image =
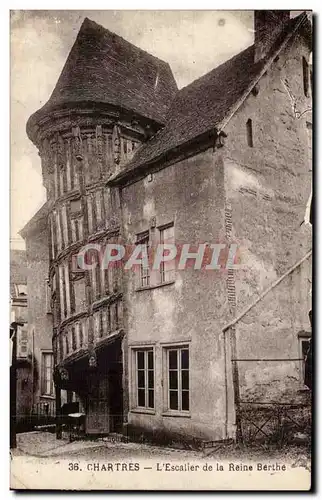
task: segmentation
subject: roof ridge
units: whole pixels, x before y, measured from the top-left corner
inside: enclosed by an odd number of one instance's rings
[[[210,75],[212,72],[216,71],[227,63],[232,62],[233,59],[239,57],[247,51],[254,47],[255,44],[253,43],[241,51],[235,54],[221,63],[194,80],[187,85],[181,88],[178,92],[181,92],[188,88],[193,86],[196,83]]]
[[[171,68],[170,64],[166,61],[153,54],[152,54],[144,49],[124,38],[120,35],[98,23],[87,17],[85,17],[83,22],[80,28],[79,33],[81,32],[82,28],[87,26],[102,30],[104,32],[114,36],[121,40],[127,45],[132,47],[146,55],[160,62],[165,65],[167,64],[170,68]]]
[[[182,92],[183,90],[187,89],[197,82],[201,80],[210,74],[214,71],[218,70],[221,66],[223,66],[227,63],[232,62],[233,59],[238,57],[240,56],[248,50],[255,47],[255,42],[253,42],[253,43],[247,46],[246,48],[235,54],[221,63],[194,80],[187,85],[181,88],[178,92]],[[291,18],[287,24],[287,27],[292,27],[292,24],[296,25],[295,20],[299,20],[302,16],[303,20],[304,21],[306,17],[307,19],[306,11],[303,12],[293,18]]]

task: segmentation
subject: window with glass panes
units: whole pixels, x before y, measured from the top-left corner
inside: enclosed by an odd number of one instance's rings
[[[136,353],[136,358],[137,392],[137,406],[140,407],[154,409],[154,356],[153,349],[137,350]]]
[[[172,281],[174,279],[175,263],[174,258],[169,261],[163,262],[160,263],[160,279],[161,283]],[[174,244],[174,228],[173,224],[167,226],[160,229],[160,245],[169,244]],[[168,251],[166,248],[164,251],[164,255],[168,255]]]
[[[140,278],[139,285],[141,287],[149,286],[150,284],[150,272],[149,268],[144,266],[143,264],[143,260],[142,258],[142,262],[140,265],[139,274]],[[148,256],[149,248],[149,231],[145,231],[147,232],[142,233],[137,236],[137,244],[141,246],[143,253],[143,247],[145,247],[145,251]]]
[[[190,407],[189,402],[189,350],[186,346],[181,348],[173,348],[167,350],[168,380],[168,410],[189,411]]]

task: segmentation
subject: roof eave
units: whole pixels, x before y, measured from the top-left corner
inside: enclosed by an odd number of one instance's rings
[[[26,125],[26,130],[28,138],[37,146],[37,135],[38,131],[42,125],[42,122],[46,121],[53,113],[59,113],[59,111],[65,112],[71,109],[79,108],[80,109],[87,109],[94,112],[98,109],[105,110],[111,109],[111,113],[115,112],[117,114],[132,114],[144,123],[148,123],[155,128],[162,128],[165,124],[165,118],[156,120],[156,117],[146,116],[137,111],[110,103],[102,103],[94,101],[85,101],[72,101],[64,103],[54,104],[49,104],[48,106],[49,101],[41,108],[33,113],[29,118]]]
[[[146,174],[152,168],[162,160],[166,159],[167,162],[176,161],[179,156],[185,153],[188,153],[189,149],[194,151],[190,155],[186,154],[186,157],[190,156],[196,152],[196,146],[199,145],[199,149],[205,149],[205,145],[209,148],[218,134],[218,128],[214,127],[192,139],[181,144],[155,157],[149,161],[138,164],[136,168],[132,170],[127,170],[112,177],[107,181],[107,185],[112,186],[121,186],[129,181]],[[201,143],[204,146],[200,148]]]

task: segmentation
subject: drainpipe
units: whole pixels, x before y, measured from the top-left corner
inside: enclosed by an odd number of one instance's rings
[[[232,372],[233,386],[235,407],[236,419],[236,441],[241,443],[242,439],[242,434],[240,414],[240,396],[239,377],[237,357],[236,334],[236,330],[234,324],[230,329],[230,343],[232,359]]]
[[[236,441],[241,443],[242,439],[242,434],[240,414],[240,399],[239,380],[239,376],[236,352],[236,334],[235,327],[231,327],[230,332],[230,349],[232,360],[232,377],[233,385],[234,401],[236,417]],[[224,357],[225,367],[224,371],[225,381],[225,420],[224,424],[225,432],[225,439],[228,439],[228,420],[229,416],[228,399],[228,387],[227,358],[227,339],[226,332],[223,332],[224,348]]]
[[[225,414],[224,429],[225,439],[228,439],[228,411],[229,413],[228,404],[228,385],[227,362],[227,352],[226,337],[224,332],[223,338],[224,360],[224,369],[225,391]],[[227,135],[223,130],[219,131],[215,127],[214,132],[213,154],[216,150],[225,146]]]
[[[228,385],[227,364],[227,353],[226,340],[226,336],[227,335],[223,334],[223,338],[224,358],[224,370],[225,390],[225,414],[224,431],[225,435],[224,438],[228,440]]]

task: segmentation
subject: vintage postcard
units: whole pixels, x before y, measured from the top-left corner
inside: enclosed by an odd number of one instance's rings
[[[311,487],[312,297],[312,12],[279,10],[231,11],[11,10],[11,188],[10,453],[12,490],[279,490],[308,491]]]

